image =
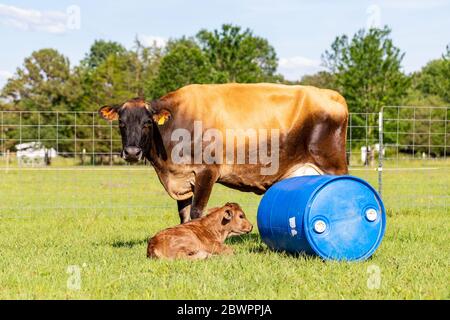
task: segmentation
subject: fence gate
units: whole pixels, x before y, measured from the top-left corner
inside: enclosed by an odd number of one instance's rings
[[[380,178],[382,174],[382,186],[380,186],[387,209],[406,209],[445,212],[450,211],[450,159],[448,158],[450,137],[449,127],[450,113],[450,107],[416,107],[396,106],[394,107],[384,107],[380,115],[380,139],[382,143],[382,151],[379,158]]]
[[[380,113],[350,113],[348,119],[347,142],[347,158],[350,174],[360,177],[372,184],[375,188],[379,189],[381,185],[380,177],[377,172],[379,164],[379,159],[378,155],[380,146],[379,121]]]

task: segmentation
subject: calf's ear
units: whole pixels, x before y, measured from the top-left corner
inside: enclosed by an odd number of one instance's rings
[[[98,110],[100,116],[106,120],[112,121],[117,120],[118,120],[119,116],[118,115],[118,107],[116,106],[108,106],[108,105],[100,108],[99,111]]]
[[[233,214],[232,210],[228,209],[226,209],[224,213],[224,220],[230,221],[232,219],[233,215]]]

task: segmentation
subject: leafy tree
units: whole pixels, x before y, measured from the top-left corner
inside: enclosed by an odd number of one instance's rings
[[[137,76],[140,68],[140,65],[135,54],[131,52],[127,52],[119,55],[110,55],[94,70],[85,78],[84,89],[87,100],[90,104],[96,106],[106,104],[112,104],[127,100],[138,95],[142,90],[140,80]]]
[[[220,30],[215,30],[212,32],[206,30],[202,30],[197,34],[196,38],[201,48],[218,74],[218,81],[223,82],[258,82],[279,80],[279,77],[275,75],[278,63],[275,49],[271,46],[267,40],[253,35],[252,31],[248,29],[242,30],[241,27],[228,24],[224,24]]]
[[[110,103],[112,99],[118,96],[124,96],[116,92],[124,90],[118,86],[114,88],[115,84],[119,83],[122,77],[117,74],[122,73],[126,68],[122,65],[125,63],[131,63],[130,59],[125,62],[128,51],[120,44],[116,42],[101,40],[96,40],[91,46],[89,51],[74,72],[81,80],[82,89],[84,94],[80,102],[81,110],[91,110],[99,105],[107,102]]]
[[[333,74],[329,72],[325,71],[320,71],[315,74],[311,75],[304,75],[300,81],[300,84],[305,85],[315,86],[315,87],[331,89],[336,89],[336,76]]]
[[[256,36],[248,29],[242,31],[240,27],[231,25],[223,25],[221,30],[208,31],[203,29],[193,38],[185,38],[169,41],[163,56],[160,61],[158,74],[153,80],[148,90],[145,91],[146,95],[155,98],[188,84],[195,83],[218,83],[237,82],[246,83],[250,82],[281,81],[282,77],[276,74],[277,64],[277,57],[274,49],[267,40]]]
[[[23,66],[17,69],[15,74],[7,83],[3,89],[2,95],[15,110],[26,111],[68,111],[77,110],[79,100],[83,93],[80,84],[80,79],[71,71],[69,60],[54,49],[43,49],[34,52],[24,60]],[[9,121],[15,125],[7,130],[6,134],[9,148],[20,142],[30,142],[40,140],[45,142],[46,147],[52,147],[61,151],[69,151],[73,150],[72,140],[74,136],[73,128],[66,126],[60,128],[56,127],[57,121],[55,114],[50,112],[38,114],[25,112],[19,115],[15,113],[10,116]],[[43,127],[36,126],[40,122],[48,125]]]
[[[110,41],[100,40],[96,40],[90,49],[89,53],[87,53],[85,58],[81,61],[81,65],[90,69],[94,69],[101,65],[110,55],[120,55],[125,53],[126,49],[120,44],[116,42]]]
[[[171,91],[175,90],[185,85],[196,83],[210,83],[215,82],[217,78],[217,74],[206,56],[195,42],[191,39],[183,38],[179,40],[169,42],[166,53],[161,60],[158,73],[152,85],[147,92],[147,96],[154,98],[160,97]]]
[[[134,51],[128,51],[116,43],[101,41],[96,41],[91,48],[91,52],[76,71],[83,80],[82,81],[84,95],[82,104],[84,110],[92,110],[93,106],[96,106],[107,103],[115,103],[129,99],[136,96],[144,96],[144,88],[148,87],[154,79],[156,75],[161,57],[161,50],[156,47],[146,47],[136,38]],[[96,63],[89,63],[92,59]]]
[[[404,99],[403,104],[421,107],[413,110],[403,110],[402,119],[411,119],[411,121],[403,121],[401,129],[404,132],[415,132],[415,135],[405,135],[392,137],[392,141],[396,138],[401,140],[400,145],[409,146],[415,145],[413,150],[411,146],[401,151],[423,153],[437,156],[446,154],[445,146],[446,138],[447,124],[441,120],[450,117],[450,112],[445,109],[436,108],[438,109],[426,108],[433,106],[449,106],[450,102],[450,55],[449,48],[447,45],[447,52],[443,54],[441,59],[432,60],[419,71],[411,74],[412,86],[408,91],[408,95]],[[430,136],[429,131],[432,130],[433,134]],[[397,129],[393,128],[392,133]],[[431,145],[434,147],[427,147]]]
[[[17,69],[16,73],[7,83],[2,91],[2,97],[10,100],[17,109],[26,111],[33,110],[49,111],[52,110],[71,110],[79,97],[82,93],[79,84],[79,79],[71,73],[69,60],[54,49],[42,49],[32,53],[30,57],[25,58],[23,66]]]
[[[433,94],[424,94],[421,90],[417,88],[416,79],[417,76],[415,74],[411,76],[413,81],[412,87],[408,89],[406,97],[402,100],[401,105],[410,106],[415,106],[419,107],[424,106],[445,106],[449,104],[440,96]]]
[[[378,112],[383,105],[397,105],[405,95],[409,85],[409,79],[402,72],[401,65],[404,55],[393,43],[389,36],[391,31],[387,26],[382,29],[359,30],[351,40],[345,35],[336,38],[332,44],[331,49],[326,51],[322,57],[324,65],[336,76],[336,84],[347,100],[350,110],[354,112]]]
[[[447,51],[442,58],[430,61],[427,65],[423,67],[421,71],[412,75],[413,84],[413,88],[422,94],[425,99],[441,100],[441,105],[450,104],[450,51],[448,46]]]
[[[135,50],[137,61],[140,65],[139,73],[136,77],[141,84],[140,91],[138,95],[140,96],[144,96],[148,93],[157,77],[163,55],[164,54],[163,49],[155,44],[151,46],[144,46],[140,40],[137,37],[135,40]]]

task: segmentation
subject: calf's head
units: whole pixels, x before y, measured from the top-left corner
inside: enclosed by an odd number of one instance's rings
[[[132,163],[141,160],[149,154],[152,142],[153,133],[156,125],[162,125],[170,118],[170,114],[166,109],[157,110],[144,100],[139,98],[135,98],[126,102],[122,105],[108,106],[104,106],[99,109],[99,113],[102,118],[111,121],[118,120],[122,141],[122,149],[121,156],[128,162]]]
[[[235,236],[245,234],[251,232],[254,226],[247,219],[245,214],[239,205],[235,203],[227,203],[222,209],[223,215],[222,224],[224,229],[228,232],[228,236]]]

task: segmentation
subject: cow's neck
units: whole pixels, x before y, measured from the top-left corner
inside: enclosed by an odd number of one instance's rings
[[[146,156],[146,157],[150,162],[157,172],[161,172],[163,169],[168,156],[167,155],[161,135],[161,134],[156,126],[153,130],[153,136],[151,140],[151,146],[149,151]]]
[[[151,163],[165,189],[171,197],[177,200],[185,200],[193,196],[192,186],[196,179],[191,169],[190,171],[186,165],[181,167],[172,163],[169,152],[166,147],[170,142],[166,141],[166,145],[163,142],[162,136],[168,136],[156,129],[153,135],[151,147],[146,157]]]

